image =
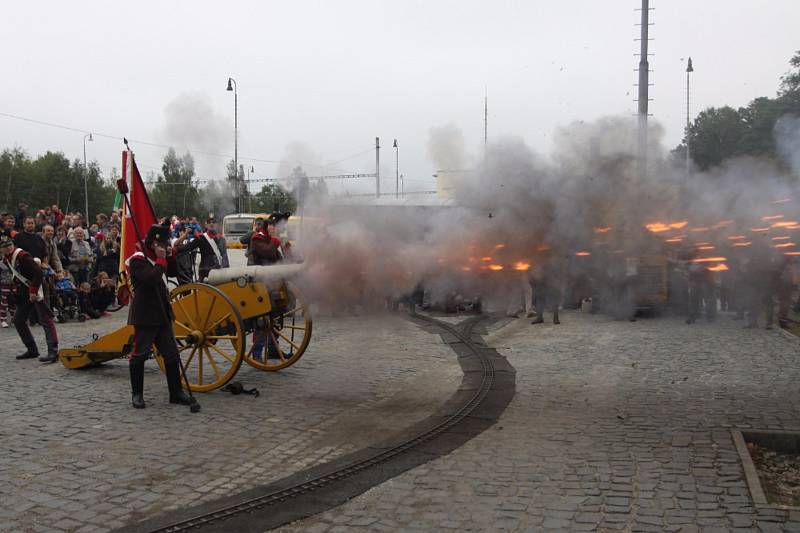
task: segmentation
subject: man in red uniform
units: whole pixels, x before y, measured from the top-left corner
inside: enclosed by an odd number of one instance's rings
[[[169,403],[191,405],[195,403],[182,389],[178,350],[172,325],[174,319],[164,278],[165,273],[174,277],[177,268],[174,256],[168,252],[169,226],[153,225],[148,232],[144,245],[144,252],[135,252],[127,261],[133,292],[129,313],[128,324],[134,326],[133,347],[129,357],[129,364],[133,407],[140,409],[145,408],[145,403],[143,398],[144,364],[151,354],[154,345],[163,358],[169,393]]]
[[[15,359],[39,358],[39,361],[50,363],[57,361],[58,357],[58,339],[52,312],[45,302],[42,289],[43,273],[41,267],[34,259],[32,255],[20,248],[16,248],[12,239],[6,234],[1,234],[0,239],[0,252],[3,256],[3,260],[12,273],[17,290],[17,309],[14,318],[15,327],[23,343],[27,349],[25,353],[18,355]],[[29,328],[28,322],[31,312],[35,312],[44,330],[48,349],[47,355],[39,357],[39,353],[38,348]]]

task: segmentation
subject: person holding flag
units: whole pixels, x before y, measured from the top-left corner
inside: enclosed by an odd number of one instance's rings
[[[132,349],[129,356],[129,366],[133,407],[139,409],[145,408],[143,393],[144,383],[144,364],[151,354],[154,345],[163,358],[169,393],[169,403],[190,405],[193,413],[199,411],[200,407],[195,400],[184,392],[181,382],[181,370],[178,350],[172,325],[174,318],[164,276],[177,274],[174,254],[169,248],[170,235],[169,226],[157,224],[157,220],[142,180],[133,158],[133,153],[128,150],[123,153],[123,178],[118,181],[118,187],[124,195],[121,259],[133,290],[130,303],[128,322],[134,329]],[[147,227],[148,231],[143,243],[139,231],[140,227]]]

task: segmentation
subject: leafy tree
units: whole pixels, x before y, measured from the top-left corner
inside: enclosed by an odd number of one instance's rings
[[[257,207],[257,211],[269,213],[275,211],[286,212],[284,211],[294,212],[296,207],[296,202],[293,194],[277,184],[271,183],[263,186],[260,192],[254,195],[254,207]]]
[[[170,148],[164,158],[162,166],[162,175],[159,175],[149,195],[155,211],[158,216],[169,216],[173,214],[192,216],[199,216],[200,194],[196,185],[191,181],[195,174],[194,161],[189,152],[179,158],[174,149]]]
[[[747,133],[747,126],[738,111],[730,107],[726,106],[721,108],[709,108],[700,113],[688,130],[688,138],[691,151],[691,156],[698,167],[703,170],[718,165],[725,159],[742,154],[743,140]]]
[[[790,96],[796,98],[800,97],[800,51],[797,51],[790,61],[790,65],[795,70],[787,72],[781,79],[781,82],[779,95],[785,97]]]

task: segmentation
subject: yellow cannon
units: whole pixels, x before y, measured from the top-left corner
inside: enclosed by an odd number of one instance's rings
[[[276,371],[294,364],[302,355],[310,342],[312,330],[312,318],[307,304],[296,286],[287,280],[299,272],[301,265],[276,265],[213,270],[207,284],[193,283],[179,286],[170,292],[171,307],[175,315],[174,332],[190,389],[195,392],[208,392],[224,386],[236,374],[243,360],[253,367],[263,370]],[[132,349],[133,327],[127,325],[80,347],[59,350],[59,359],[65,367],[73,369],[88,367],[128,355]],[[247,336],[252,333],[263,339],[262,355],[255,354],[252,346],[247,350]],[[163,359],[156,352],[155,356],[163,371]]]

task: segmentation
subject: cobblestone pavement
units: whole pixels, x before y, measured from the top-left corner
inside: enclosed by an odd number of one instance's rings
[[[560,327],[550,324],[531,326],[527,320],[514,321],[485,338],[517,368],[517,394],[496,425],[447,456],[407,472],[334,509],[284,527],[282,531],[423,530],[594,530],[659,531],[800,530],[800,517],[794,512],[754,508],[730,431],[734,427],[798,429],[799,342],[780,331],[746,330],[723,314],[716,323],[688,326],[676,317],[618,322],[599,315],[564,313]]]
[[[462,374],[452,351],[437,336],[427,333],[400,317],[317,318],[311,345],[298,364],[278,373],[260,372],[244,364],[235,379],[260,389],[261,397],[235,396],[219,391],[198,396],[203,411],[193,415],[185,407],[168,405],[166,384],[154,361],[148,363],[145,381],[146,410],[131,409],[127,362],[120,359],[90,370],[67,370],[59,363],[44,365],[35,360],[15,361],[14,356],[23,350],[13,329],[0,330],[0,374],[4,383],[0,390],[0,531],[99,531],[118,527],[180,507],[201,503],[279,478],[373,443],[389,433],[426,417],[459,387]],[[58,325],[62,347],[88,342],[91,334],[112,330],[125,319],[124,310],[113,316],[96,321]],[[40,348],[45,347],[40,327],[36,333]]]

